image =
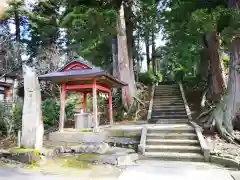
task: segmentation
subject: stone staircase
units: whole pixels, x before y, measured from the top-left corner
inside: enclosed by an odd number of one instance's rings
[[[160,85],[156,87],[154,96],[152,112],[151,121],[150,119],[149,123],[164,124],[177,124],[186,123],[188,122],[188,118],[186,112],[184,104],[180,90],[177,84],[172,84],[174,85]]]
[[[203,153],[197,133],[195,128],[189,122],[181,92],[179,86],[176,84],[164,84],[156,87],[154,95],[153,102],[151,118],[148,122],[154,125],[146,127],[145,132],[142,136],[146,135],[141,139],[142,147],[143,154],[145,158],[156,158],[162,160],[169,160],[192,161],[204,161]]]

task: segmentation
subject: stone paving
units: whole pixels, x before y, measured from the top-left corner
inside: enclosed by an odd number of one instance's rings
[[[134,180],[132,179],[145,180],[147,179],[156,180],[162,179],[167,180],[194,180],[192,179],[201,180],[209,179],[214,180],[240,180],[240,172],[232,169],[225,169],[219,166],[206,163],[183,162],[161,161],[147,160],[137,161],[134,165],[118,168],[110,165],[98,166],[93,167],[91,170],[85,170],[83,171],[75,169],[76,170],[70,169],[57,169],[50,171],[43,171],[41,172],[30,170],[14,168],[0,167],[0,180],[6,180],[4,179],[13,180],[28,180],[32,179],[39,180],[75,180],[79,179],[84,180]]]

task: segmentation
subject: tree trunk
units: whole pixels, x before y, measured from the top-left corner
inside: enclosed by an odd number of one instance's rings
[[[117,39],[115,36],[113,39],[112,37],[112,58],[113,70],[112,72],[113,76],[119,79],[120,79],[120,76],[118,62],[118,58]],[[118,90],[119,89],[115,88],[114,87],[113,92],[114,95],[117,94]]]
[[[148,33],[145,32],[145,38],[144,36],[146,51],[146,55],[147,65],[147,69],[150,70],[150,61],[151,63],[150,54],[149,50],[150,52],[149,45],[150,45],[149,41],[149,37]]]
[[[214,102],[220,102],[221,99],[226,89],[226,83],[223,75],[223,71],[221,68],[221,64],[219,55],[218,50],[219,46],[219,42],[217,36],[215,32],[208,32],[205,37],[207,52],[209,60],[210,67],[208,79],[208,83],[209,89],[208,94],[209,100],[213,101]]]
[[[20,31],[21,33],[20,28],[20,20],[19,15],[16,9],[14,13],[15,19],[15,32],[16,40],[19,44],[20,42],[21,36]]]
[[[236,113],[239,111],[240,107],[240,53],[240,39],[239,34],[235,34],[235,36],[232,41],[230,48],[230,56],[231,62],[229,72],[229,74],[227,92],[226,96],[224,97],[222,101],[216,108],[213,112],[211,117],[210,120],[211,121],[216,124],[217,129],[223,137],[229,141],[233,141],[235,138],[233,128],[233,121],[236,116]],[[228,2],[229,8],[235,8],[239,9],[240,4],[240,0],[236,1],[230,0]]]
[[[131,76],[135,85],[135,81],[134,66],[134,62],[133,55],[134,45],[133,28],[133,21],[132,19],[133,15],[132,8],[131,10],[132,6],[131,0],[130,3],[124,5],[124,15],[126,22],[126,27],[127,43],[128,53],[129,65]]]
[[[122,4],[118,12],[117,19],[117,29],[118,49],[118,63],[120,75],[120,79],[126,83],[128,83],[128,86],[122,88],[122,98],[124,107],[127,108],[131,105],[136,92],[136,87],[130,70],[129,65],[127,42],[126,30],[124,14],[124,8]]]
[[[238,110],[239,112],[240,106],[240,58],[239,54],[240,50],[240,37],[236,37],[232,42],[230,55],[231,61],[229,77],[227,92],[227,94],[213,112],[211,117],[209,121],[216,125],[217,129],[223,137],[224,137],[228,140],[231,141],[235,138],[233,132],[233,120],[235,117]]]
[[[156,74],[156,62],[155,51],[156,53],[155,48],[155,34],[153,30],[152,35],[152,63],[153,73]]]

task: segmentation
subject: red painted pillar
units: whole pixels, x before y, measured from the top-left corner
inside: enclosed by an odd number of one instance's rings
[[[60,111],[59,126],[59,131],[62,132],[64,128],[65,111],[66,97],[66,85],[64,84],[62,84],[61,87],[60,103]]]
[[[98,114],[97,99],[97,88],[96,79],[93,79],[92,86],[93,84],[92,93],[92,98],[93,112],[94,128],[97,132],[98,128]]]
[[[82,106],[83,112],[86,112],[87,104],[87,93],[84,93],[83,96],[83,108]]]
[[[108,101],[109,113],[109,117],[110,125],[113,125],[113,115],[112,100],[112,94],[111,89],[108,94],[109,96],[108,97]]]

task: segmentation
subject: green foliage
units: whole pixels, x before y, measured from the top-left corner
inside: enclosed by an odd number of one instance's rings
[[[61,27],[67,28],[70,36],[74,41],[69,41],[71,49],[80,54],[80,55],[89,59],[95,65],[102,66],[106,66],[106,64],[109,64],[109,60],[112,58],[111,51],[111,38],[116,35],[116,10],[111,6],[106,7],[104,2],[101,6],[96,2],[92,3],[91,2],[91,6],[80,4],[76,6],[69,8],[60,22]]]
[[[22,117],[23,103],[19,102],[16,102],[13,108],[13,115],[14,121],[16,125],[15,126],[15,131],[17,134],[18,130],[21,130],[22,124]]]
[[[59,116],[60,110],[60,106],[58,102],[55,99],[51,98],[46,98],[42,103],[42,114],[45,128],[53,127],[58,125]],[[66,118],[69,119],[73,119],[73,118],[75,111],[75,106],[76,102],[74,101],[70,101],[72,102],[68,102],[65,108]]]
[[[21,130],[22,118],[22,103],[18,102],[12,105],[11,103],[1,103],[0,106],[0,131],[2,136],[12,137],[16,136],[18,131]]]
[[[230,60],[228,57],[223,57],[222,59],[224,66],[226,70],[229,70]]]
[[[58,122],[59,118],[60,107],[55,100],[56,99],[49,98],[45,100],[42,103],[42,113],[44,124],[44,125],[46,128],[56,126]]]
[[[158,82],[161,82],[162,80],[162,74],[160,73],[154,74],[150,69],[149,71],[142,73],[139,74],[139,82],[140,82],[146,85],[152,85]]]
[[[221,33],[221,37],[224,43],[220,45],[225,45],[225,43],[229,43],[229,41],[239,28],[238,23],[239,25],[239,11],[231,10],[227,9],[227,1],[222,0],[218,1],[192,1],[184,0],[180,1],[174,0],[167,5],[163,11],[162,16],[162,22],[164,29],[164,37],[167,43],[164,49],[158,50],[161,55],[163,59],[167,59],[168,63],[168,71],[172,72],[166,74],[174,74],[174,77],[178,79],[185,79],[188,77],[195,76],[199,75],[197,71],[199,65],[201,65],[200,61],[202,60],[201,53],[206,46],[203,40],[203,35],[212,32],[217,32]],[[224,49],[224,52],[228,52],[228,48],[220,47]]]

